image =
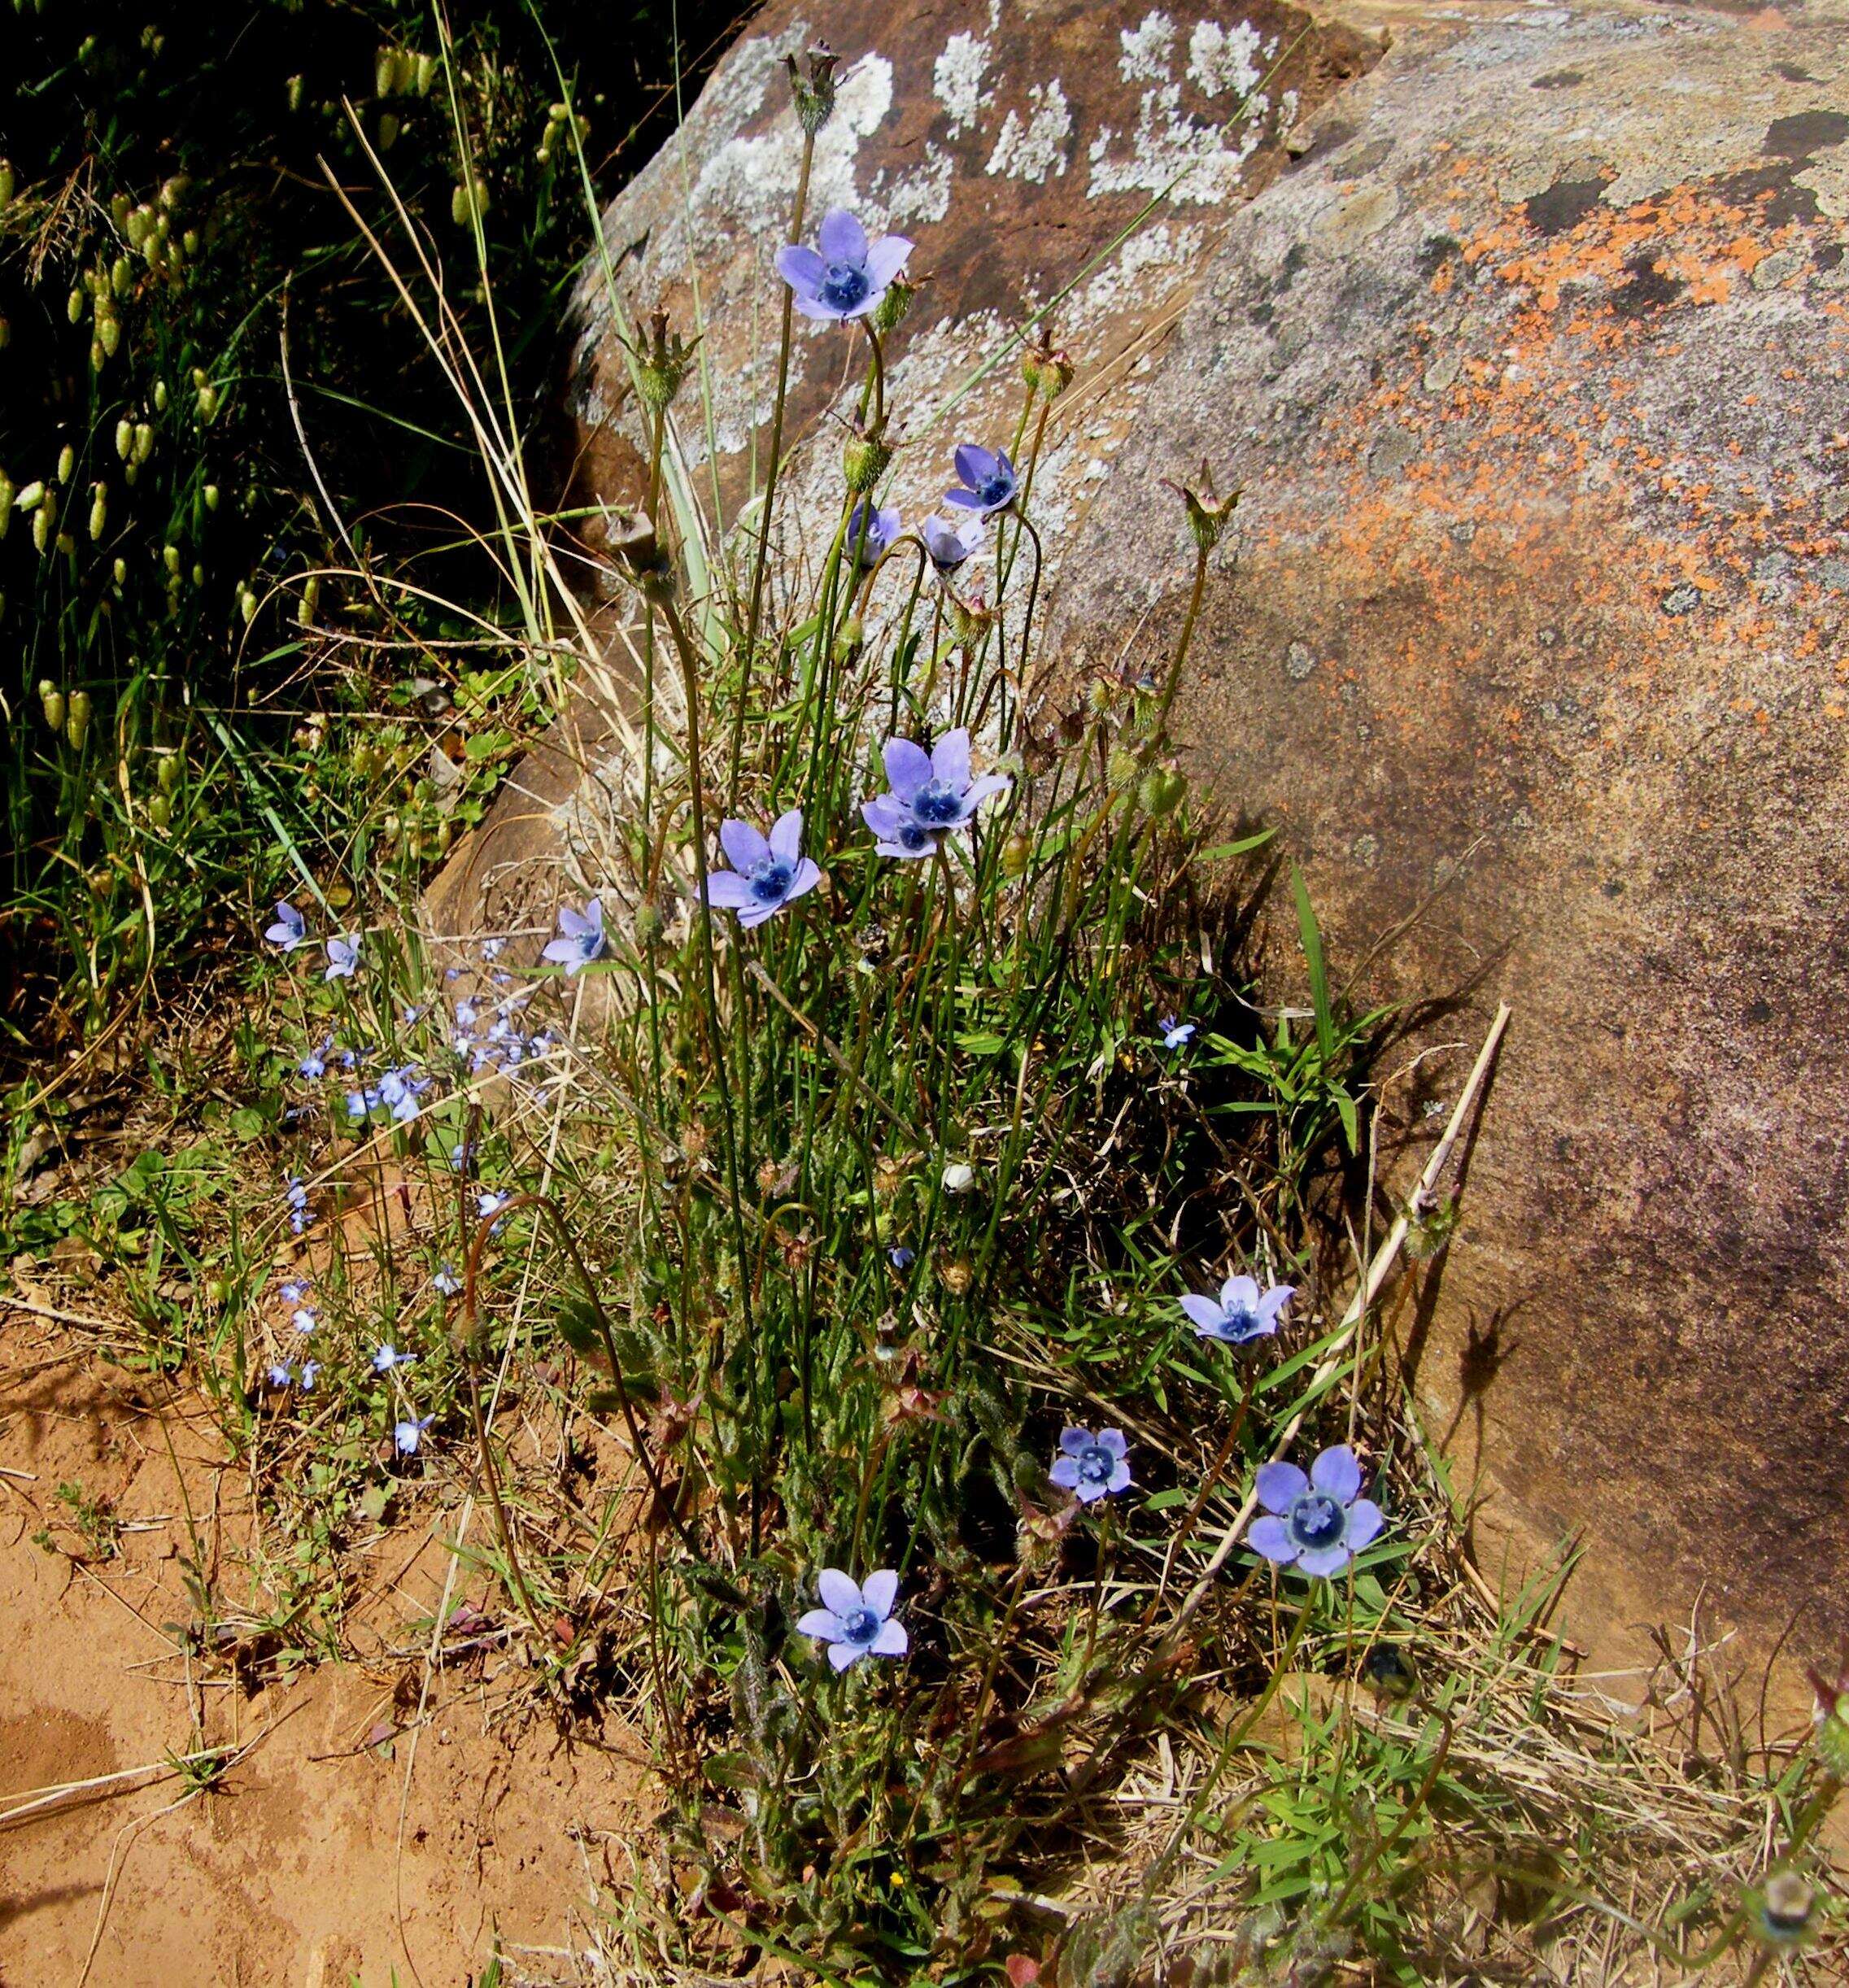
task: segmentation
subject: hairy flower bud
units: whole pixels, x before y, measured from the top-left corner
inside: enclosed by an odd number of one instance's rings
[[[82,690],[72,692],[67,701],[65,735],[72,748],[81,749],[84,743],[92,717],[92,703],[89,694]]]
[[[871,315],[872,329],[881,336],[896,328],[908,315],[921,289],[922,281],[896,277],[886,290]]]
[[[1145,814],[1158,819],[1172,813],[1186,794],[1187,779],[1171,762],[1149,767],[1138,786],[1138,805]]]
[[[648,337],[630,351],[636,365],[637,390],[651,412],[659,416],[673,403],[690,368],[700,340],[687,341],[670,328],[667,312],[659,309],[652,315]]]
[[[1236,487],[1224,499],[1217,497],[1209,464],[1202,460],[1200,490],[1164,480],[1166,485],[1183,497],[1190,529],[1197,545],[1202,552],[1210,552],[1219,543],[1242,495]]]
[[[849,492],[860,495],[874,489],[891,463],[893,451],[880,424],[870,429],[852,429],[844,449],[843,464],[844,477]]]
[[[1058,398],[1070,384],[1075,371],[1067,354],[1052,345],[1050,325],[1043,320],[1037,342],[1024,349],[1021,363],[1022,375],[1030,393],[1049,402]]]
[[[813,139],[826,122],[834,108],[836,89],[834,73],[838,59],[825,43],[818,41],[810,46],[801,65],[794,54],[787,54],[786,60],[792,98],[799,122],[806,136]]]

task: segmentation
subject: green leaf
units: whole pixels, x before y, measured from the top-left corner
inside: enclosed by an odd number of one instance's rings
[[[1300,929],[1300,938],[1308,967],[1319,1044],[1325,1067],[1333,1062],[1335,1053],[1335,1026],[1330,1003],[1325,962],[1319,931],[1301,868],[1293,862],[1292,876]]]
[[[248,1142],[264,1137],[270,1128],[265,1115],[254,1107],[244,1106],[233,1110],[229,1119],[229,1127],[234,1136],[242,1140]]]
[[[1175,1487],[1154,1493],[1144,1502],[1144,1511],[1152,1513],[1159,1512],[1187,1502],[1191,1494],[1186,1489]]]
[[[557,1331],[570,1348],[583,1357],[606,1358],[604,1343],[592,1307],[582,1299],[571,1298],[562,1302],[556,1319]]]
[[[1247,837],[1231,842],[1214,845],[1201,852],[1198,860],[1205,863],[1219,862],[1247,853],[1269,843],[1279,831],[1275,826]]]

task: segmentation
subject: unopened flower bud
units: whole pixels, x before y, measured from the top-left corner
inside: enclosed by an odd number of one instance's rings
[[[1113,748],[1107,763],[1107,780],[1113,789],[1120,790],[1127,787],[1138,778],[1139,761],[1136,754],[1123,746]]]
[[[43,716],[48,728],[55,734],[63,730],[66,720],[67,711],[65,697],[50,678],[41,679],[38,688]]]
[[[172,793],[178,785],[181,769],[179,756],[174,752],[166,752],[160,754],[157,761],[156,775],[158,787],[163,793]]]
[[[1171,813],[1184,797],[1188,785],[1184,776],[1171,765],[1152,766],[1145,774],[1138,787],[1138,804],[1143,813],[1153,817],[1162,817]]]
[[[84,743],[92,717],[92,702],[89,694],[82,690],[72,692],[67,701],[65,736],[73,749],[81,749]]]
[[[1025,874],[1031,862],[1032,852],[1031,844],[1025,835],[1017,831],[1010,835],[1004,842],[1001,853],[1001,868],[1004,875],[1012,879],[1018,878]]]
[[[172,817],[172,804],[166,794],[158,792],[150,797],[146,804],[146,813],[150,822],[158,828],[164,829],[168,826]]]
[[[220,488],[216,483],[207,483],[203,488],[202,495],[207,512],[216,512],[221,498]]]
[[[178,546],[168,543],[163,548],[163,560],[168,573],[172,575],[177,575],[181,570],[181,557]]]
[[[947,1165],[943,1171],[941,1182],[944,1191],[950,1195],[960,1195],[968,1192],[973,1187],[975,1177],[973,1167],[966,1162],[954,1162]]]
[[[633,929],[636,942],[646,948],[659,943],[665,931],[665,921],[660,910],[652,904],[644,904],[638,907],[634,915]]]
[[[1210,469],[1205,460],[1201,465],[1200,489],[1168,482],[1167,486],[1183,497],[1189,527],[1198,548],[1204,552],[1211,551],[1219,541],[1240,499],[1241,491],[1236,488],[1224,499],[1216,496]]]
[[[786,56],[791,89],[799,123],[806,135],[813,139],[827,120],[834,108],[836,90],[834,73],[838,59],[825,43],[817,41],[806,52],[801,65],[793,54]]]
[[[883,335],[896,329],[908,315],[922,286],[900,277],[894,279],[886,290],[871,315],[872,327],[875,333]]]
[[[217,386],[209,382],[198,390],[196,401],[198,414],[202,421],[208,421],[215,416],[220,404],[220,395]]]

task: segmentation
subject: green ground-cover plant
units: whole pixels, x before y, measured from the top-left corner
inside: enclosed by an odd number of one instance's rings
[[[482,630],[479,666],[570,653],[550,686],[604,685],[632,774],[545,929],[428,936],[354,837],[303,844],[303,883],[257,918],[246,1009],[203,1055],[222,1096],[172,1073],[178,1157],[137,1162],[74,1221],[125,1264],[148,1358],[203,1387],[259,1495],[261,1530],[246,1570],[194,1585],[193,1650],[256,1671],[342,1649],[365,1545],[399,1517],[438,1514],[456,1570],[420,1646],[494,1668],[499,1705],[582,1732],[614,1707],[649,1749],[666,1808],[595,1935],[604,1977],[703,1979],[762,1968],[839,1981],[1232,1980],[1525,1978],[1562,1951],[1825,1978],[1835,1902],[1812,1844],[1849,1754],[1840,1689],[1815,1741],[1685,1772],[1596,1714],[1549,1624],[1557,1580],[1486,1601],[1459,1544],[1467,1516],[1384,1357],[1382,1307],[1408,1247],[1441,1253],[1447,1170],[1500,1037],[1454,1051],[1455,1105],[1405,1206],[1390,1204],[1372,1167],[1396,1018],[1341,998],[1301,879],[1278,911],[1301,951],[1303,1005],[1267,1001],[1238,948],[1271,839],[1229,828],[1188,783],[1173,724],[1206,575],[1235,550],[1233,501],[1197,477],[1174,500],[1193,586],[1160,669],[1077,679],[1040,649],[1036,471],[1072,363],[1030,325],[1014,425],[956,449],[944,516],[908,521],[886,502],[892,408],[882,347],[905,308],[905,245],[797,203],[778,266],[791,309],[833,320],[866,363],[813,586],[771,569],[774,464],[739,516],[709,511],[672,443],[700,326],[630,325],[612,281],[606,303],[630,351],[647,481],[592,521],[546,509],[497,342],[502,314],[461,315],[373,144],[379,203],[348,196],[459,411],[499,516],[475,548],[508,576],[511,628]],[[627,598],[637,669],[615,681],[570,578],[592,569]],[[812,50],[792,76],[810,144],[829,113],[831,59]],[[1358,1180],[1354,1228],[1324,1219]]]

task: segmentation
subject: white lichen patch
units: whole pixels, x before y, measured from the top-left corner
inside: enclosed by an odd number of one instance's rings
[[[953,133],[975,125],[981,106],[982,81],[991,54],[988,41],[964,31],[952,35],[933,66],[933,94],[945,107]]]
[[[1112,258],[1075,290],[1061,310],[1062,329],[1071,335],[1087,334],[1117,316],[1159,309],[1168,296],[1188,281],[1190,272],[1204,252],[1208,236],[1204,227],[1165,223],[1150,225],[1131,237]]]
[[[955,162],[949,155],[927,141],[921,163],[908,172],[888,175],[883,170],[875,176],[870,189],[865,216],[869,225],[898,229],[909,224],[941,222],[948,212]]]
[[[1162,83],[1171,77],[1176,33],[1175,24],[1165,14],[1152,11],[1136,28],[1120,30],[1119,69],[1125,81]]]
[[[1216,21],[1204,20],[1197,24],[1190,35],[1188,76],[1210,100],[1228,92],[1241,98],[1256,91],[1261,81],[1260,59],[1269,57],[1269,50],[1262,48],[1259,31],[1249,22],[1234,22],[1230,27]]]
[[[1118,136],[1110,127],[1102,128],[1090,147],[1089,197],[1127,192],[1168,194],[1176,202],[1214,206],[1225,203],[1236,194],[1245,164],[1260,143],[1267,103],[1262,94],[1249,100],[1248,116],[1223,128],[1200,123],[1182,111],[1180,85],[1171,83],[1144,92],[1128,156],[1113,153]]]
[[[1017,111],[1009,111],[985,171],[1041,184],[1050,176],[1064,176],[1069,159],[1073,124],[1070,107],[1058,77],[1030,88],[1027,118],[1023,121]]]

